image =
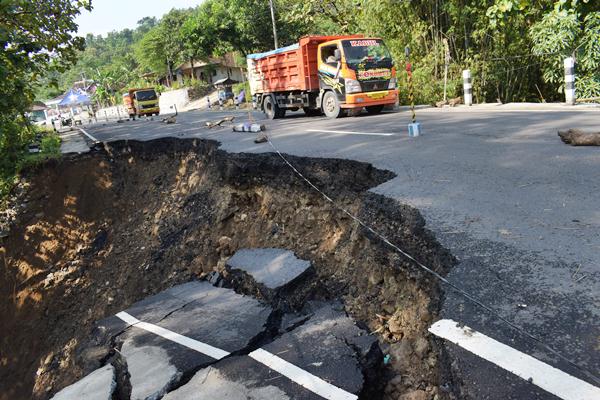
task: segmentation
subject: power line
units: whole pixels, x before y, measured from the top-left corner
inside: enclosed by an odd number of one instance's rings
[[[530,333],[520,326],[512,322],[491,307],[451,282],[447,279],[431,268],[423,264],[410,254],[391,242],[385,236],[368,225],[356,216],[334,202],[335,201],[322,191],[307,178],[293,165],[286,158],[273,143],[268,136],[267,141],[280,158],[304,181],[335,207],[377,237],[384,243],[413,262],[417,266],[443,283],[468,300],[487,311],[499,320],[503,322],[510,327],[535,342],[540,346],[569,364],[580,371],[597,384],[600,384],[600,378],[590,372],[586,369],[556,350],[536,336]]]

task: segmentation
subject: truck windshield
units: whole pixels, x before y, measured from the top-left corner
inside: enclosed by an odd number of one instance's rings
[[[156,100],[157,98],[156,92],[153,90],[142,90],[144,91],[139,91],[135,92],[135,96],[138,101],[145,101]]]
[[[343,40],[342,44],[347,65],[351,68],[355,69],[359,67],[364,68],[374,68],[381,67],[392,68],[392,59],[389,51],[381,39],[357,39],[355,40]]]

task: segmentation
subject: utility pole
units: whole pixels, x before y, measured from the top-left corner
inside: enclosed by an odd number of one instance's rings
[[[273,4],[273,0],[269,0],[270,6],[271,15],[273,28],[273,32],[275,49],[279,48],[278,43],[278,39],[277,35],[275,17],[275,13]]]

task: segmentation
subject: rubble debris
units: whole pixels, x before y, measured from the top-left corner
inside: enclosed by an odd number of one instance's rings
[[[91,400],[111,400],[116,387],[115,368],[111,365],[107,365],[96,370],[75,383],[65,388],[52,397],[51,400],[78,400],[82,399]]]
[[[558,131],[558,135],[564,143],[569,144],[573,146],[600,146],[600,132],[584,132],[578,129],[569,129],[566,131]]]
[[[258,144],[268,142],[268,137],[266,134],[262,133],[261,133],[255,138],[254,143]]]
[[[219,399],[238,400],[255,399],[284,400],[290,400],[293,399],[280,389],[274,385],[269,385],[268,382],[261,382],[255,379],[246,380],[242,379],[229,378],[223,374],[220,370],[214,367],[209,367],[196,373],[190,381],[185,385],[163,397],[163,400],[208,400]],[[253,364],[251,360],[247,357],[242,359],[249,364]],[[237,361],[242,357],[236,357],[226,364]],[[252,370],[246,369],[246,373],[254,375]],[[250,368],[260,368],[260,366],[254,365],[250,365]],[[242,368],[239,368],[241,373]]]
[[[233,126],[233,131],[236,132],[255,132],[253,133],[260,132],[266,130],[266,128],[264,124],[260,124],[254,123],[247,122]]]
[[[228,117],[224,117],[218,120],[212,121],[208,121],[205,123],[206,127],[210,129],[216,127],[220,127],[223,123],[228,122],[232,122],[235,118],[235,116],[226,116]]]
[[[256,282],[264,285],[270,289],[277,289],[288,284],[299,277],[311,267],[311,262],[297,258],[293,252],[284,249],[268,248],[260,248],[256,249],[239,249],[227,262],[227,266],[233,269],[237,269],[245,272],[254,278]]]

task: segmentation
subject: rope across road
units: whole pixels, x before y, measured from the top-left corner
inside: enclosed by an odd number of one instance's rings
[[[336,204],[334,200],[321,190],[297,169],[281,152],[268,136],[268,143],[288,167],[301,179],[317,192],[337,209],[345,214],[361,226],[377,237],[388,246],[408,259],[420,269],[431,275],[448,287],[468,300],[491,314],[495,318],[534,342],[540,347],[564,361],[579,371],[596,384],[600,386],[600,378],[596,375],[550,346],[541,339],[523,328],[504,317],[497,311],[474,296],[450,281],[431,268],[417,260],[414,256],[402,249],[397,245],[391,242],[389,239],[343,207]]]

